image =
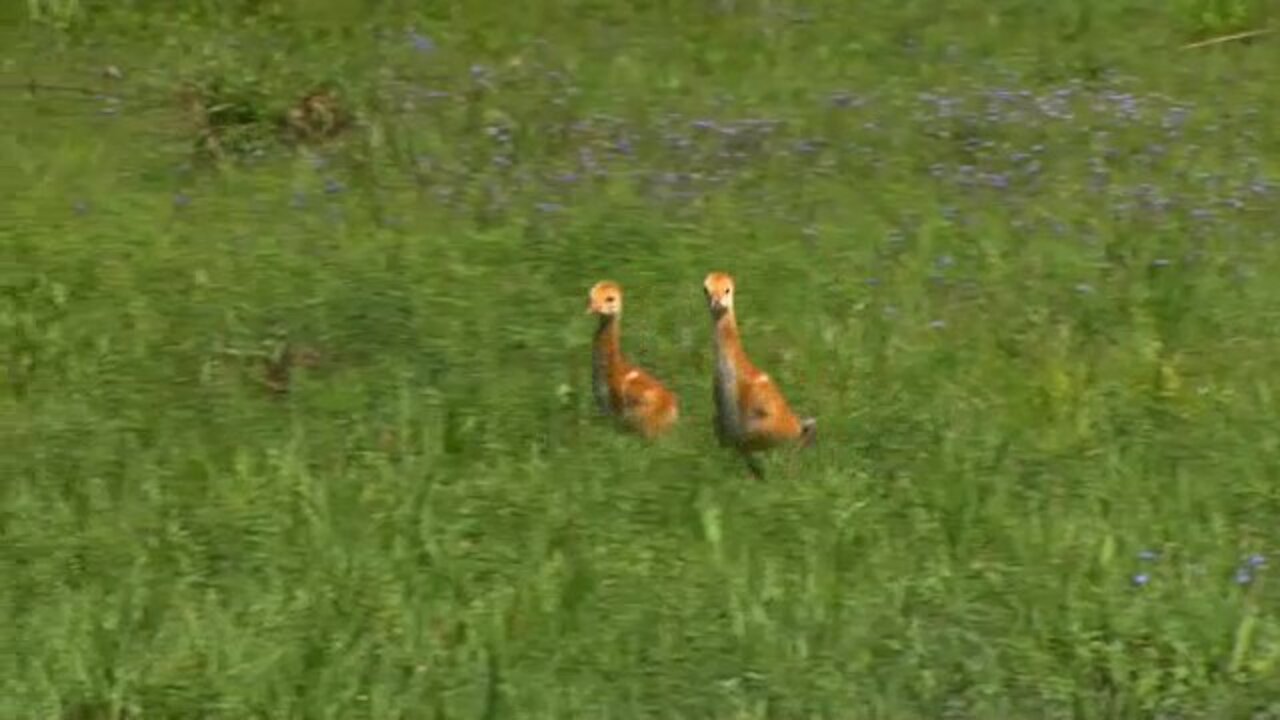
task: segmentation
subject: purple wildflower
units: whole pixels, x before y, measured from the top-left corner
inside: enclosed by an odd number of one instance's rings
[[[411,45],[417,52],[424,53],[430,53],[436,49],[436,45],[434,41],[428,37],[411,30],[407,34]]]

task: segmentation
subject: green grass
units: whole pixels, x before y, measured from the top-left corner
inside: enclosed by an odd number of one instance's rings
[[[190,3],[184,15],[163,3],[34,2],[0,13],[0,228],[4,381],[0,523],[0,718],[1280,718],[1280,596],[1266,564],[1236,578],[1247,556],[1280,554],[1280,108],[1274,101],[1280,35],[1183,52],[1179,44],[1274,22],[1261,2],[1174,2],[834,3]],[[820,429],[816,448],[769,457],[767,480],[755,482],[711,434],[710,333],[699,286],[713,268],[735,274],[746,347]],[[685,417],[675,435],[652,446],[614,432],[591,407],[587,288],[607,276],[627,289],[626,349],[681,394]],[[351,130],[324,145],[296,148],[280,141],[270,119],[324,85],[356,116]],[[220,159],[196,153],[196,130],[178,98],[184,86],[255,120],[224,134]],[[260,359],[284,340],[319,351],[321,364],[295,373],[287,396],[265,390]]]

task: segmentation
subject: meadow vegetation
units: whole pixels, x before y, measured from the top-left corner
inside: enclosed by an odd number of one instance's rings
[[[1280,171],[1279,34],[1182,49],[1217,35],[1272,27],[1274,4],[1260,0],[884,0],[212,2],[30,0],[0,9],[0,369],[0,648],[0,718],[1280,718],[1280,593],[1270,566],[1280,548]],[[762,481],[713,440],[710,333],[700,282],[711,269],[734,274],[746,348],[819,428],[814,448],[771,456]],[[682,396],[682,427],[655,445],[617,434],[592,407],[586,289],[605,276],[627,288],[626,350]]]

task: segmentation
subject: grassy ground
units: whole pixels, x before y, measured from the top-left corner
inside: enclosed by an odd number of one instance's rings
[[[38,0],[9,7],[0,35],[0,233],[5,382],[0,497],[0,718],[806,718],[1280,718],[1280,597],[1265,560],[1280,549],[1280,105],[1274,102],[1280,35],[1186,51],[1181,43],[1268,24],[1264,2],[1032,2],[838,2],[321,4],[95,4]],[[820,428],[817,448],[771,458],[767,481],[752,481],[711,436],[710,339],[699,283],[714,268],[735,274],[747,348]],[[686,418],[675,436],[652,447],[612,432],[590,407],[587,287],[607,275],[628,290],[627,350],[681,393]],[[321,87],[353,122],[327,142],[288,142],[273,124],[306,93]]]

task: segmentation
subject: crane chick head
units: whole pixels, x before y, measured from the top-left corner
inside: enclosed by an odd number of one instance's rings
[[[733,298],[734,282],[731,276],[722,272],[712,272],[705,277],[703,287],[709,308],[713,316],[719,316],[733,309]]]
[[[595,284],[589,291],[589,301],[587,309],[587,314],[593,314],[603,317],[615,317],[620,315],[622,311],[622,292],[620,286],[614,281],[604,280]]]

